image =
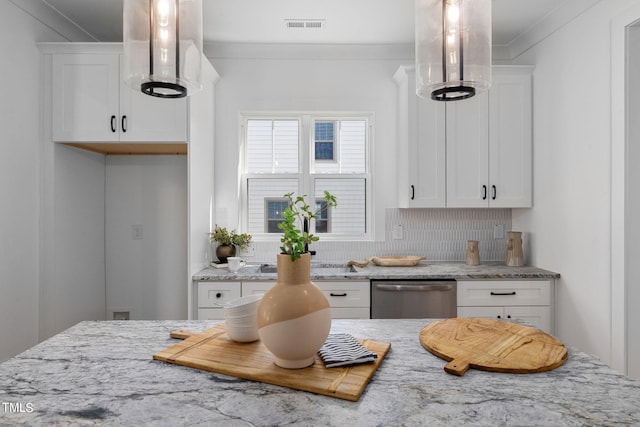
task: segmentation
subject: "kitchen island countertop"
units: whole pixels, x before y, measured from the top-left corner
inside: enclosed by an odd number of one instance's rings
[[[419,319],[333,320],[332,332],[348,332],[355,336],[391,342],[391,349],[358,402],[352,402],[271,385],[249,381],[152,360],[153,354],[176,343],[169,335],[170,331],[180,329],[200,331],[214,325],[216,321],[136,321],[82,322],[0,365],[0,425],[136,425],[172,426],[217,425],[260,426],[288,425],[357,426],[379,425],[430,426],[479,426],[514,425],[523,426],[640,425],[640,384],[608,368],[594,357],[572,348],[565,364],[552,371],[534,374],[504,374],[470,370],[461,378],[443,372],[444,361],[422,349],[418,337],[419,331],[432,320]]]
[[[510,267],[500,262],[485,262],[477,266],[469,266],[462,262],[436,262],[422,261],[418,265],[409,267],[385,267],[377,266],[371,263],[365,268],[354,267],[355,272],[342,273],[330,272],[314,272],[313,267],[311,273],[312,279],[323,280],[383,280],[388,279],[399,280],[448,279],[465,280],[510,279],[556,279],[560,277],[559,273],[554,272],[531,266]],[[226,268],[207,267],[194,275],[192,280],[199,281],[268,281],[277,279],[277,273],[260,273],[260,264],[250,264],[234,274]],[[312,266],[316,265],[321,266],[326,264],[312,262]]]

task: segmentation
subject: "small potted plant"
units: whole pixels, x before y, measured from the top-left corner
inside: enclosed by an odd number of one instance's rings
[[[307,245],[320,239],[309,233],[309,221],[319,215],[318,211],[313,212],[302,196],[294,197],[292,193],[286,194],[289,204],[282,216],[283,220],[278,226],[283,232],[281,239],[281,253],[277,255],[277,283],[263,297],[258,308],[258,329],[260,338],[265,346],[274,356],[276,365],[285,368],[294,369],[307,367],[314,363],[316,354],[327,338],[331,325],[331,309],[328,301],[321,290],[311,280],[311,257]],[[323,209],[337,206],[336,197],[325,191],[325,203]]]
[[[216,248],[216,255],[221,263],[226,263],[228,257],[232,257],[236,255],[236,248],[242,250],[246,250],[251,242],[252,238],[251,234],[242,233],[240,234],[233,230],[229,232],[226,227],[221,227],[217,225],[210,235],[211,242],[216,242],[219,244]]]

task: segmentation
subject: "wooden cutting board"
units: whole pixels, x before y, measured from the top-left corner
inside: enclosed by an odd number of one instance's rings
[[[567,349],[562,342],[541,330],[509,322],[482,318],[452,318],[431,323],[422,329],[419,336],[422,346],[440,358],[450,361],[444,368],[446,372],[461,376],[471,367],[476,369],[495,372],[518,373],[531,373],[547,371],[562,365],[568,357]]]
[[[250,380],[262,382],[352,401],[357,401],[390,348],[391,344],[367,339],[359,341],[368,349],[379,356],[374,363],[332,368],[326,368],[318,356],[312,366],[302,369],[283,369],[274,364],[272,355],[260,341],[249,343],[236,343],[227,336],[224,324],[220,324],[197,334],[181,331],[170,334],[175,338],[186,338],[181,342],[153,355],[153,359]]]

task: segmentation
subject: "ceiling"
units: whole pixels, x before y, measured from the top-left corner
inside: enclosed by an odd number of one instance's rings
[[[203,0],[205,42],[278,43],[336,43],[341,44],[362,43],[366,44],[413,43],[414,35],[414,0]],[[492,0],[493,30],[493,46],[510,46],[555,15],[563,15],[566,23],[568,13],[573,17],[598,0]],[[86,37],[86,41],[115,42],[122,40],[122,0],[31,0],[27,3],[41,2],[40,8],[50,8],[76,27]],[[303,19],[324,20],[324,27],[319,29],[288,29],[284,23],[289,19]],[[21,1],[12,0],[16,5],[25,9]]]

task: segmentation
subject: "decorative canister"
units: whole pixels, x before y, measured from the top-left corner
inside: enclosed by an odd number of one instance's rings
[[[330,306],[322,291],[310,280],[310,253],[305,253],[298,259],[292,262],[289,254],[277,254],[277,283],[263,297],[258,308],[258,316],[257,320],[259,336],[264,345],[275,357],[275,364],[284,368],[297,369],[309,366],[314,363],[317,352],[327,339],[331,325],[331,315]]]
[[[524,260],[522,244],[521,232],[512,231],[508,233],[506,263],[507,266],[524,266]]]
[[[467,249],[465,263],[471,266],[475,266],[480,264],[479,249],[477,240],[469,240],[467,243]]]

